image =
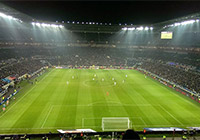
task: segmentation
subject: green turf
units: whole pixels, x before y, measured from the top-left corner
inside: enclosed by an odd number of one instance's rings
[[[133,70],[91,70],[53,69],[41,76],[38,83],[33,85],[26,84],[16,97],[7,108],[5,112],[0,113],[0,134],[17,133],[35,133],[56,132],[57,129],[71,129],[90,128],[98,131],[102,131],[101,122],[102,117],[129,117],[132,123],[132,127],[136,130],[141,130],[145,127],[179,127],[183,128],[191,126],[196,126],[200,127],[200,105],[194,101],[172,90],[149,78],[145,78],[143,74]],[[114,86],[112,78],[114,77],[118,85]],[[94,73],[98,76],[93,81]],[[126,79],[125,75],[129,75]],[[67,80],[70,83],[67,85]],[[75,78],[71,79],[73,75]],[[101,81],[103,77],[105,80]]]

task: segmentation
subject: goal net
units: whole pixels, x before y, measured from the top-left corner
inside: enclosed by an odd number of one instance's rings
[[[124,131],[128,129],[132,128],[132,124],[129,118],[127,117],[103,117],[102,120],[102,130],[105,131]]]

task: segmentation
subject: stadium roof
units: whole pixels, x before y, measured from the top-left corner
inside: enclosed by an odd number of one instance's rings
[[[159,30],[163,27],[168,25],[187,20],[196,19],[200,19],[200,12],[198,13],[196,13],[188,15],[182,17],[176,18],[162,22],[155,23],[149,24],[139,24],[134,25],[130,24],[116,24],[116,23],[114,24],[102,22],[103,23],[97,22],[87,22],[79,21],[81,22],[75,21],[68,21],[70,22],[65,21],[65,26],[69,29],[75,31],[95,31],[99,30],[100,27],[101,29],[101,31],[110,32],[114,31],[113,32],[117,31],[122,28],[126,26],[150,26],[154,26],[154,28]],[[0,12],[12,16],[25,22],[29,22],[30,23],[35,20],[36,22],[37,20],[33,18],[33,17],[27,15],[14,9],[9,6],[7,6],[4,4],[0,3]],[[44,21],[38,20],[38,21],[45,22],[45,21]],[[46,21],[46,22],[48,22],[50,21]],[[95,16],[95,11],[94,14]],[[38,4],[37,2],[36,4]],[[60,22],[61,24],[61,21]]]
[[[7,15],[14,17],[23,21],[30,21],[28,22],[32,21],[32,18],[29,16],[14,9],[5,5],[5,4],[0,3],[0,12],[1,12]]]
[[[39,20],[44,20],[53,22],[57,21],[61,22],[62,21],[68,22],[66,21],[84,22],[88,21],[89,22],[97,22],[117,24],[121,23],[126,24],[124,23],[137,25],[146,24],[153,24],[173,19],[194,13],[200,12],[200,2],[188,2],[184,1],[180,2],[169,2],[167,1],[163,2],[159,1],[127,2],[129,1],[103,2],[100,1],[96,2],[84,2],[80,1],[76,2],[62,1],[57,2],[55,1],[30,1],[32,2],[26,1],[7,1],[2,3],[6,4],[6,5],[24,13]]]

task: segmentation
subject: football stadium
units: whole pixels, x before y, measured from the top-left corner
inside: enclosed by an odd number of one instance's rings
[[[33,139],[37,140],[41,139],[70,140],[76,139],[85,140],[129,140],[147,140],[167,140],[165,139],[182,140],[191,139],[196,140],[200,139],[199,135],[200,127],[200,23],[200,13],[196,12],[191,14],[163,21],[150,24],[145,24],[111,23],[91,21],[55,21],[38,19],[17,10],[4,3],[0,3],[0,139],[25,140]]]

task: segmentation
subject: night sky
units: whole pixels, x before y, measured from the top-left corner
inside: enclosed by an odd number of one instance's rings
[[[46,1],[40,2],[36,1],[32,2],[16,1],[11,2],[2,2],[5,4],[36,19],[40,20],[53,21],[82,21],[87,22],[85,21],[114,23],[116,24],[120,23],[135,24],[151,24],[168,20],[198,12],[200,12],[200,2],[186,2],[188,1],[180,2],[173,2],[145,1],[140,2],[136,1],[132,2],[114,1],[107,2],[105,1],[101,2],[87,1],[89,2],[84,1],[84,2],[77,1],[73,2],[67,1],[62,1],[58,2],[52,1]]]

